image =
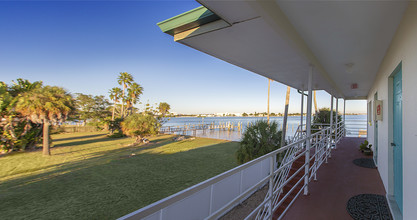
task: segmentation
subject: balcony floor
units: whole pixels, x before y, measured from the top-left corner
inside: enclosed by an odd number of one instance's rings
[[[294,219],[307,219],[311,220],[318,219],[322,220],[327,219],[352,219],[346,209],[347,201],[352,197],[358,194],[378,194],[385,195],[386,193],[377,169],[362,168],[353,164],[352,160],[366,157],[358,150],[359,144],[363,142],[366,138],[360,138],[344,137],[338,145],[336,150],[332,150],[332,158],[329,157],[328,164],[323,164],[317,172],[317,181],[310,182],[309,187],[309,195],[305,196],[301,194],[287,212],[283,219],[293,220]]]

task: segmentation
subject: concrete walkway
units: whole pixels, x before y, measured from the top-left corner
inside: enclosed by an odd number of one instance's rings
[[[300,195],[285,215],[283,219],[294,220],[305,220],[303,219],[315,220],[338,219],[336,220],[352,219],[346,209],[346,204],[350,198],[358,194],[364,194],[368,193],[385,195],[386,193],[377,169],[361,168],[352,163],[354,159],[366,157],[359,151],[359,144],[366,140],[363,138],[350,138],[346,137],[338,144],[337,149],[332,151],[332,157],[327,164],[323,164],[318,171],[317,176],[317,181],[311,181],[309,185],[309,196]]]

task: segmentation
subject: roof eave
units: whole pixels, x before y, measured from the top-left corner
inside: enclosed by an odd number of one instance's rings
[[[220,20],[220,17],[215,14],[208,9],[203,6],[194,9],[173,17],[164,21],[157,23],[157,24],[163,32],[173,36],[178,33],[180,33],[194,28],[214,21]]]

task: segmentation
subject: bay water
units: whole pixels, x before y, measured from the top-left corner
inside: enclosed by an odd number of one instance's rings
[[[171,127],[189,125],[206,124],[223,125],[230,124],[237,126],[239,122],[242,127],[242,131],[240,132],[236,130],[232,131],[218,129],[212,130],[198,130],[194,133],[189,131],[186,135],[194,135],[198,137],[203,137],[236,141],[240,141],[242,133],[248,125],[259,120],[266,120],[266,117],[171,117],[162,125],[165,127]],[[345,115],[347,136],[356,137],[366,135],[367,123],[367,115]],[[286,138],[292,138],[301,122],[301,116],[288,116],[287,123],[287,129]],[[280,127],[282,127],[283,117],[270,117],[270,121],[276,121]],[[304,117],[303,124],[305,124],[306,117]]]

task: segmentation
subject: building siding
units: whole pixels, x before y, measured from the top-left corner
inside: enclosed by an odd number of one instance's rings
[[[392,80],[390,76],[398,65],[402,63],[403,114],[403,191],[403,219],[415,219],[417,215],[417,191],[415,187],[417,180],[417,86],[417,2],[410,2],[408,7],[405,12],[402,20],[396,32],[381,64],[372,88],[368,96],[368,102],[373,100],[375,92],[378,92],[378,99],[383,101],[383,121],[378,122],[378,169],[385,188],[389,195],[393,193],[392,168],[392,149],[390,145],[392,141],[392,108],[392,95],[390,95]],[[368,123],[368,141],[374,145],[374,121],[371,127]]]

